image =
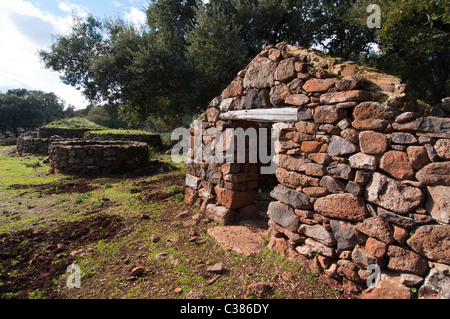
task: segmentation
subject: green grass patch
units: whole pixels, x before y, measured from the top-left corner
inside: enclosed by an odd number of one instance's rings
[[[64,119],[57,121],[51,123],[46,126],[47,128],[66,129],[83,129],[102,130],[107,129],[104,127],[96,124],[84,118],[78,117],[73,117],[75,118],[70,118]]]
[[[113,129],[109,130],[104,130],[96,131],[93,133],[101,135],[104,134],[120,134],[139,135],[156,135],[155,133],[147,132],[148,131],[134,130],[128,130],[116,129]]]

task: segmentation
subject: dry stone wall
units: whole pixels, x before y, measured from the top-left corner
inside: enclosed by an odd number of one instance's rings
[[[85,133],[86,133],[93,130],[89,129],[78,129],[60,128],[56,128],[43,127],[39,128],[39,136],[42,138],[50,138],[56,136],[63,138],[69,139],[74,138],[83,138]]]
[[[30,154],[48,154],[48,148],[53,138],[40,138],[38,132],[28,132],[23,134],[18,137],[17,142],[17,152],[19,155]]]
[[[60,141],[51,143],[49,148],[50,166],[50,173],[61,173],[94,174],[119,172],[139,169],[148,165],[149,155],[148,145],[146,143],[134,142],[108,141],[67,140],[69,141]]]
[[[328,58],[315,51],[283,43],[264,49],[209,106],[201,119],[191,126],[192,147],[209,148],[214,153],[219,143],[226,143],[227,137],[215,140],[215,134],[225,132],[229,128],[270,126],[279,131],[280,137],[277,147],[279,164],[266,206],[271,234],[269,247],[320,273],[326,281],[342,284],[346,290],[367,297],[411,298],[414,290],[422,298],[450,298],[450,119],[427,116],[429,110],[410,96],[408,86],[395,77],[336,58]],[[221,223],[230,223],[257,211],[262,189],[271,177],[260,174],[260,164],[227,162],[191,162],[187,167],[185,200],[190,204],[197,203],[207,215]],[[383,274],[379,287],[366,289],[373,265],[380,267]],[[195,141],[195,126],[204,134],[199,143]],[[247,145],[245,149],[234,150],[249,155],[251,147]]]
[[[162,145],[161,135],[157,134],[131,134],[123,133],[125,134],[113,133],[98,133],[94,131],[85,133],[84,138],[89,140],[104,141],[115,141],[113,140],[122,141],[134,141],[147,143],[150,147],[157,147]]]

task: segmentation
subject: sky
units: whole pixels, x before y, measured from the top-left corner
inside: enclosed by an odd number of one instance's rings
[[[10,89],[24,88],[30,90],[40,90],[46,92],[53,92],[69,105],[73,105],[76,109],[84,109],[89,103],[80,92],[73,87],[63,84],[59,77],[59,73],[45,69],[37,54],[38,50],[47,50],[52,43],[52,35],[62,34],[70,31],[72,20],[72,15],[76,13],[81,15],[90,13],[99,18],[120,17],[129,22],[138,25],[145,22],[145,9],[149,0],[0,0],[0,92],[5,93]]]

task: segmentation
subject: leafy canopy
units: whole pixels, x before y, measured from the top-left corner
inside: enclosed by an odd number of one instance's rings
[[[200,113],[208,102],[216,95],[267,45],[284,41],[307,47],[319,47],[328,54],[379,68],[385,72],[400,76],[411,84],[417,97],[430,102],[435,102],[448,94],[449,55],[448,50],[449,2],[438,0],[360,0],[211,0],[207,2],[196,0],[155,0],[148,4],[146,25],[138,28],[118,19],[100,20],[92,16],[75,18],[70,34],[57,35],[49,50],[40,52],[40,56],[46,67],[60,72],[63,81],[80,89],[94,105],[104,105],[106,111],[135,126],[145,124],[160,130],[169,129],[187,122],[188,117]],[[368,17],[367,6],[374,2],[381,7],[382,29],[369,29],[366,22]]]

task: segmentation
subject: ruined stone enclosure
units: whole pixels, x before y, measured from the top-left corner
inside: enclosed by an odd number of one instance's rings
[[[212,100],[202,117],[191,124],[192,160],[200,153],[210,153],[208,160],[193,161],[187,165],[185,200],[190,204],[199,205],[204,212],[219,223],[229,224],[256,214],[267,217],[271,236],[269,247],[319,273],[327,282],[342,284],[347,291],[370,297],[411,298],[414,291],[421,298],[450,298],[450,119],[427,116],[429,110],[409,95],[409,87],[398,78],[336,58],[329,58],[315,51],[283,43],[264,49],[231,83],[219,96]],[[237,128],[254,128],[258,133],[257,145],[231,143]],[[373,267],[380,267],[382,275],[378,288],[365,289]],[[274,154],[272,163],[268,163],[258,151],[265,140],[269,146],[266,154]],[[262,169],[275,164],[272,174],[262,174]],[[258,155],[256,162],[251,160],[256,151]],[[236,159],[240,153],[241,161]]]
[[[50,172],[56,174],[61,173],[94,174],[122,172],[141,168],[148,165],[149,157],[149,151],[147,143],[129,141],[95,141],[76,139],[71,140],[52,142],[49,148],[50,168]]]

